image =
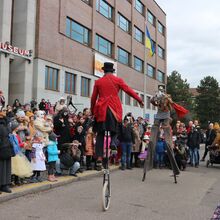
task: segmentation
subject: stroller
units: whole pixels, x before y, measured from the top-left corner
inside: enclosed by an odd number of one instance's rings
[[[218,145],[213,145],[215,146],[210,146],[208,147],[209,153],[209,159],[207,160],[206,167],[209,167],[210,163],[212,167],[214,163],[215,164],[220,164],[220,150]]]

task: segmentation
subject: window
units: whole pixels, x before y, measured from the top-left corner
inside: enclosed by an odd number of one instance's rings
[[[113,10],[112,6],[109,5],[106,1],[102,0],[97,0],[96,5],[96,10],[100,13],[105,17],[110,20],[112,20],[113,16]]]
[[[81,77],[81,96],[88,97],[90,96],[90,79],[83,77]]]
[[[144,7],[143,3],[139,0],[135,0],[135,9],[143,15],[144,13]]]
[[[155,20],[156,20],[154,15],[148,10],[147,15],[147,19],[149,23],[151,23],[154,27],[155,25]]]
[[[129,95],[125,93],[125,105],[130,105],[131,101],[131,99]]]
[[[134,66],[135,70],[140,71],[138,72],[143,72],[143,61],[140,59],[136,57],[134,57]]]
[[[99,52],[111,57],[112,55],[112,43],[109,41],[105,39],[98,35],[96,35],[96,50],[100,51]]]
[[[147,65],[147,75],[153,78],[155,75],[155,68],[152,66],[148,64]]]
[[[92,0],[81,0],[84,2],[89,5],[92,3],[90,1]]]
[[[125,17],[118,13],[118,25],[123,31],[124,29],[124,31],[129,33],[130,31],[130,21],[125,18]]]
[[[158,70],[157,75],[157,80],[163,83],[164,83],[165,79],[165,74],[162,72]]]
[[[146,99],[147,103],[146,108],[149,109],[151,108],[151,104],[150,106],[151,102],[150,104],[151,97],[147,96],[147,101]]]
[[[121,103],[123,103],[123,91],[121,90],[119,90],[119,94],[118,95],[120,99]]]
[[[118,47],[118,61],[126,65],[129,65],[129,53],[126,51]]]
[[[133,104],[134,106],[138,106],[138,101],[134,99],[133,100]],[[138,93],[135,94],[140,95]]]
[[[65,92],[67,93],[76,94],[76,75],[68,72],[65,72]]]
[[[45,89],[51,90],[58,91],[59,79],[59,70],[51,67],[46,66],[45,69]]]
[[[165,50],[158,45],[158,56],[163,59],[165,59]]]
[[[66,18],[66,36],[67,36],[74,40],[83,44],[89,45],[89,29],[88,29],[76,22],[68,18]]]
[[[135,31],[135,37],[134,38],[141,43],[145,42],[144,41],[143,38],[144,40],[144,34],[141,30],[136,27],[134,27]]]
[[[163,25],[158,21],[158,28],[159,34],[160,32],[163,36],[165,33],[165,29]]]

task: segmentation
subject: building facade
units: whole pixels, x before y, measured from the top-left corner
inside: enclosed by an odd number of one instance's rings
[[[52,0],[0,0],[0,43],[8,42],[10,45],[31,52],[25,56],[20,54],[10,53],[0,50],[0,87],[5,94],[10,104],[17,98],[24,103],[34,98],[39,101],[43,98],[49,99],[53,104],[62,96],[72,95],[74,104],[80,110],[90,105],[90,98],[95,80],[103,74],[99,71],[104,61],[111,61],[115,63],[116,74],[120,77],[140,95],[144,98],[146,104],[145,115],[152,123],[156,109],[150,103],[150,98],[157,90],[158,84],[166,84],[167,69],[166,20],[166,15],[154,0]],[[143,115],[143,111],[133,99],[123,92],[119,94],[123,104],[124,113],[131,112],[136,116]],[[156,52],[152,57],[148,55],[150,51],[145,48],[145,39],[146,25],[156,48]]]

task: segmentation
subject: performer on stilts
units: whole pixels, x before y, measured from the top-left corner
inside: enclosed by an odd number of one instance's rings
[[[173,102],[171,96],[165,93],[165,86],[163,85],[159,85],[158,88],[159,92],[154,96],[152,97],[151,102],[152,104],[158,108],[158,111],[155,117],[153,127],[152,125],[150,141],[148,149],[148,155],[145,161],[144,168],[144,175],[142,181],[146,180],[145,179],[146,171],[152,169],[153,167],[154,157],[156,144],[159,136],[159,129],[161,125],[162,127],[167,147],[167,153],[173,172],[174,178],[176,184],[176,176],[180,174],[180,172],[174,156],[173,147],[171,128],[170,124],[172,120],[170,116],[170,112],[173,107],[178,115],[178,116],[182,117],[189,112],[181,106]]]
[[[121,89],[126,93],[131,96],[138,101],[141,107],[144,105],[142,100],[124,81],[124,80],[118,77],[113,74],[116,69],[113,68],[114,64],[110,62],[105,62],[102,68],[104,72],[104,76],[101,78],[95,81],[93,92],[91,99],[91,111],[94,116],[95,122],[93,128],[94,132],[97,132],[95,151],[97,158],[97,170],[101,170],[102,168],[103,149],[104,141],[105,131],[110,131],[111,139],[110,146],[112,150],[115,150],[117,146],[117,134],[119,130],[119,125],[122,121],[122,107],[120,99],[118,94]]]

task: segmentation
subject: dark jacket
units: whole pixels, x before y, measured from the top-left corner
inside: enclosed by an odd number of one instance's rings
[[[9,159],[13,156],[14,156],[13,146],[11,144],[9,140],[9,131],[7,127],[7,124],[6,119],[4,119],[0,118],[0,160],[5,160]]]
[[[120,134],[119,138],[120,142],[127,142],[134,143],[133,129],[131,125],[132,124],[128,124],[125,126],[126,125],[121,125]]]
[[[64,122],[61,122],[60,120],[60,116],[58,115],[54,117],[54,130],[56,134],[56,135],[60,136],[58,138],[58,149],[61,150],[61,148],[62,144],[67,143],[71,143],[72,139],[71,141],[70,127],[68,121],[68,119],[64,119]]]
[[[205,142],[206,146],[207,146],[212,144],[216,136],[216,131],[213,129],[208,129],[206,132],[206,144]]]
[[[199,130],[194,128],[194,129],[191,130],[188,134],[187,146],[192,149],[197,148],[199,149],[199,146],[201,142],[201,136]]]
[[[46,103],[44,102],[40,102],[39,106],[39,110],[45,111],[46,109]]]

